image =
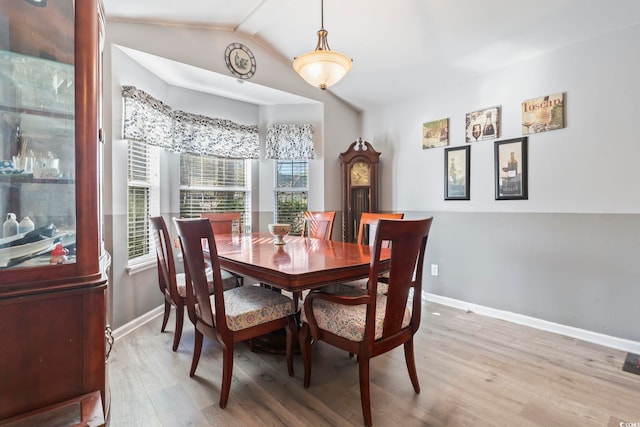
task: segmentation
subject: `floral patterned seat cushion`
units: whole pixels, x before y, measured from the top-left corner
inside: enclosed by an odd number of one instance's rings
[[[278,319],[294,314],[294,304],[292,299],[279,293],[259,286],[248,285],[234,288],[224,292],[225,308],[227,324],[230,330],[237,331]],[[210,297],[212,310],[215,311],[214,296]],[[196,304],[196,311],[199,316],[199,306]]]
[[[366,313],[366,305],[362,304],[361,305],[349,306],[324,300],[315,300],[313,303],[313,312],[318,324],[319,328],[347,339],[358,342],[362,341],[364,337]],[[377,295],[375,329],[374,338],[379,340],[382,336],[387,296],[379,293]],[[409,325],[411,317],[410,308],[405,308],[402,325],[403,328]],[[307,319],[304,309],[301,312],[301,322],[307,322]]]
[[[223,283],[223,288],[225,291],[236,287],[237,282],[235,276],[225,270],[221,270],[222,281]],[[176,278],[178,293],[182,298],[186,297],[186,291],[185,274],[183,273],[176,274]],[[213,292],[213,270],[209,268],[207,271],[207,279],[209,283],[209,293],[212,294]]]

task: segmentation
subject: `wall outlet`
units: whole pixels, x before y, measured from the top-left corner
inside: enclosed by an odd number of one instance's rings
[[[431,264],[431,275],[434,276],[438,276],[438,272],[439,272],[437,264]]]

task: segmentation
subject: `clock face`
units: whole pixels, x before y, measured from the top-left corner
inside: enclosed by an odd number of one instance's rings
[[[244,79],[248,79],[252,77],[256,70],[256,63],[255,58],[250,50],[242,44],[238,43],[232,43],[226,48],[225,55],[225,61],[228,69],[237,77]]]
[[[367,163],[363,162],[355,162],[351,169],[351,181],[352,185],[357,186],[366,186],[370,184],[370,167]]]

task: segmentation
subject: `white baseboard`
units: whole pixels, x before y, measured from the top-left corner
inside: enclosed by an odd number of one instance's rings
[[[164,304],[157,307],[137,318],[118,328],[113,331],[112,335],[116,341],[134,330],[150,321],[156,317],[162,315],[164,311]]]
[[[423,299],[429,301],[463,310],[468,310],[483,315],[563,335],[604,346],[640,355],[640,342],[624,339],[539,319],[516,313],[500,310],[434,294],[423,292]],[[116,341],[141,326],[163,313],[163,304],[113,331],[113,335]]]
[[[472,312],[543,330],[556,333],[596,344],[629,352],[636,354],[640,354],[640,342],[630,340],[606,335],[586,330],[560,324],[511,312],[496,309],[462,301],[429,293],[423,292],[423,299],[429,301],[456,308],[472,311]]]

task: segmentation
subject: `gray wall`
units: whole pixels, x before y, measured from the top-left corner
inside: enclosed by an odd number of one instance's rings
[[[424,288],[427,292],[574,327],[632,340],[640,340],[640,331],[637,320],[637,305],[640,300],[638,245],[640,241],[640,216],[628,214],[503,213],[426,212],[409,212],[407,216],[434,216],[434,221],[428,244],[424,281]],[[430,276],[429,264],[439,264],[439,276]]]
[[[638,188],[638,160],[640,156],[637,127],[640,114],[640,88],[638,84],[640,25],[609,33],[500,69],[478,74],[476,78],[449,87],[427,81],[402,103],[365,112],[365,136],[381,152],[382,210],[404,211],[413,215],[431,214],[435,217],[426,262],[439,264],[440,277],[426,276],[426,290],[434,295],[633,341],[639,341],[638,304],[640,295],[638,257],[640,253],[640,192]],[[525,100],[564,91],[566,128],[528,136],[529,200],[494,200],[494,141],[471,142],[471,201],[444,201],[444,148],[421,149],[421,123],[450,117],[450,146],[464,146],[465,113],[497,105],[502,108],[500,141],[521,136],[521,104]]]

